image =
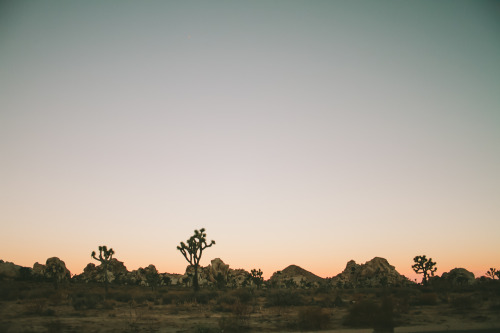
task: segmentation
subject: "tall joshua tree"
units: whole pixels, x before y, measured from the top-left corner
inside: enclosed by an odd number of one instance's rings
[[[200,230],[194,230],[194,235],[190,237],[187,241],[187,245],[182,241],[177,248],[183,255],[188,262],[194,269],[193,286],[195,291],[199,290],[198,276],[198,272],[199,264],[202,254],[203,250],[215,244],[214,239],[207,245],[205,229],[201,228]]]
[[[434,273],[437,269],[437,267],[435,267],[436,263],[432,261],[432,258],[427,259],[425,255],[421,256],[417,256],[413,259],[415,263],[412,267],[414,271],[418,274],[423,274],[422,284],[427,284],[429,274],[434,277]]]
[[[105,289],[106,295],[108,292],[108,282],[109,284],[108,277],[108,266],[111,261],[113,254],[115,253],[113,249],[111,247],[108,251],[107,246],[99,246],[99,257],[96,257],[96,252],[92,250],[91,257],[94,259],[98,261],[102,264],[104,270],[105,282],[104,280],[105,285]]]

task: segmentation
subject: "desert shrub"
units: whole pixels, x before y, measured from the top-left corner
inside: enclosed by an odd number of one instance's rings
[[[147,292],[149,293],[139,293],[133,296],[133,300],[138,304],[142,304],[148,301],[152,303],[155,299],[155,295],[153,293]]]
[[[108,310],[110,310],[114,309],[115,304],[114,301],[110,300],[104,300],[101,305],[102,308]]]
[[[218,294],[216,291],[202,291],[200,292],[194,293],[193,297],[194,301],[198,303],[199,304],[207,304],[212,300],[217,298]]]
[[[55,292],[53,288],[43,288],[46,286],[41,286],[29,290],[28,289],[24,295],[24,298],[29,299],[41,299],[41,298],[45,299],[49,298],[53,296]]]
[[[352,305],[346,317],[344,318],[343,323],[345,325],[355,327],[365,327],[370,328],[375,320],[378,314],[379,310],[378,306],[373,301],[369,300],[365,300],[356,303]]]
[[[409,312],[410,306],[409,298],[393,298],[393,309],[395,314],[405,314]]]
[[[170,304],[175,303],[176,299],[177,301],[177,296],[172,294],[164,294],[161,299],[162,299],[162,304]]]
[[[195,296],[194,292],[185,292],[181,293],[178,293],[174,295],[173,294],[173,299],[177,305],[188,303],[192,303],[195,301],[194,296]]]
[[[307,307],[302,309],[298,312],[297,319],[297,324],[299,329],[304,330],[313,330],[326,329],[330,321],[330,313],[325,309],[318,307]]]
[[[419,305],[435,305],[437,304],[437,300],[438,298],[436,293],[423,293],[418,297],[418,301],[417,301]]]
[[[183,304],[189,303],[208,304],[212,300],[217,298],[218,294],[216,291],[201,291],[197,292],[189,291],[191,292],[174,293],[170,293],[162,296],[163,304],[169,304],[174,303],[178,305]]]
[[[231,311],[235,317],[236,316],[239,319],[243,321],[247,320],[249,318],[251,310],[249,306],[238,301],[236,303],[231,306]]]
[[[394,307],[392,299],[385,297],[383,300],[381,305],[377,305],[373,300],[364,300],[353,305],[344,319],[344,325],[360,328],[374,328],[376,332],[393,331],[394,324],[393,315]]]
[[[230,294],[233,296],[237,298],[240,302],[245,304],[250,302],[253,298],[253,296],[250,290],[246,289],[236,289]]]
[[[217,300],[217,304],[222,304],[231,305],[237,302],[238,300],[235,296],[231,295],[221,295]]]
[[[40,315],[45,309],[46,305],[46,301],[44,300],[32,300],[34,301],[30,301],[25,307],[26,311],[26,314],[33,314]]]
[[[457,310],[470,310],[477,306],[477,302],[470,296],[456,296],[458,297],[454,297],[451,301],[451,307]]]
[[[340,307],[344,306],[344,302],[340,296],[341,295],[331,293],[329,294],[315,296],[313,304],[322,308],[331,308]]]
[[[89,294],[87,294],[83,296],[74,296],[72,299],[72,305],[75,310],[95,309],[99,303],[103,301],[103,296],[99,294],[87,293]]]
[[[126,303],[127,303],[133,299],[133,297],[131,293],[125,292],[111,292],[108,297],[109,299],[113,299],[119,302]]]
[[[17,288],[12,284],[11,283],[2,281],[2,283],[0,283],[0,300],[5,301],[10,301],[18,299],[21,294],[19,293],[19,289]]]
[[[266,298],[266,306],[296,306],[305,305],[302,297],[299,293],[286,290],[276,290],[269,293]]]

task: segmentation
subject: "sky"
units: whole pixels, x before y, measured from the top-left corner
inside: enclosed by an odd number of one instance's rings
[[[437,262],[438,275],[460,266],[482,276],[490,267],[500,268],[498,242],[500,227],[500,3],[493,1],[34,1],[0,1],[0,258],[27,267],[57,255],[74,274],[82,272],[98,245],[111,246],[130,271],[153,263],[160,272],[184,273],[187,263],[175,246],[189,238],[195,229],[206,228],[208,239],[217,243],[202,254],[202,266],[219,257],[232,268],[262,268],[265,278],[293,263],[324,278],[339,274],[351,258],[361,264],[377,256],[386,258],[400,273],[415,279],[411,266],[416,255],[427,255]]]

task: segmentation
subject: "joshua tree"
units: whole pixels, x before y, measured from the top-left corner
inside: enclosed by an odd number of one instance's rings
[[[486,276],[487,276],[494,280],[496,278],[500,278],[500,271],[496,271],[498,270],[495,268],[490,268],[489,271],[486,272]]]
[[[262,269],[252,269],[251,272],[251,280],[260,290],[260,288],[264,281],[263,276],[262,278],[263,272],[260,270]]]
[[[104,271],[105,280],[104,281],[105,285],[105,289],[106,295],[108,292],[108,282],[109,284],[108,277],[108,266],[111,261],[112,257],[115,251],[111,248],[108,250],[106,246],[99,246],[99,257],[96,257],[96,252],[92,250],[91,257],[94,259],[98,261],[102,264]]]
[[[213,239],[208,245],[206,241],[206,236],[205,229],[201,228],[200,230],[195,230],[194,235],[190,237],[187,241],[187,245],[182,241],[177,248],[183,255],[190,265],[194,268],[193,285],[195,291],[199,290],[198,277],[198,272],[199,264],[202,254],[203,250],[215,244]]]
[[[431,276],[434,276],[434,272],[438,269],[435,267],[436,263],[432,261],[432,258],[427,259],[425,255],[421,256],[417,256],[413,259],[415,263],[412,267],[414,271],[418,274],[423,274],[422,284],[427,284],[429,274],[429,272]]]

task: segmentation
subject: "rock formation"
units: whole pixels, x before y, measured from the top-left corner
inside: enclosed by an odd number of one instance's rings
[[[57,284],[61,282],[68,281],[71,279],[71,275],[70,271],[66,267],[65,262],[56,257],[52,257],[47,259],[45,265],[40,264],[36,262],[31,270],[31,278],[38,280],[50,280]]]
[[[44,274],[46,278],[52,279],[56,279],[58,281],[62,281],[71,279],[71,273],[66,267],[65,262],[56,257],[52,257],[47,259],[45,266]]]
[[[200,286],[204,286],[235,287],[240,287],[251,284],[249,277],[250,277],[250,273],[241,269],[232,269],[219,258],[216,258],[212,260],[210,265],[198,268],[198,282]],[[178,283],[181,284],[190,285],[192,277],[194,273],[194,268],[191,266],[187,266],[185,274],[178,279]]]
[[[394,266],[390,265],[386,259],[378,257],[376,257],[371,260],[361,265],[352,260],[348,262],[343,272],[330,279],[329,283],[334,287],[343,288],[356,288],[361,287],[365,288],[373,287],[396,286],[404,286],[414,284],[410,280],[396,271]]]
[[[432,285],[439,286],[445,285],[450,286],[463,286],[472,285],[476,283],[475,275],[467,270],[463,268],[455,268],[447,272],[443,273],[440,277],[432,277],[429,281]]]
[[[180,274],[159,273],[154,265],[150,265],[146,267],[131,271],[128,271],[124,263],[115,258],[113,258],[108,265],[108,281],[113,284],[138,285],[152,287],[163,285],[177,284],[179,281]],[[102,264],[97,266],[93,263],[89,263],[84,269],[82,273],[73,277],[74,281],[89,282],[104,282],[104,269]]]
[[[294,265],[290,265],[281,271],[275,272],[271,277],[269,281],[272,286],[281,287],[297,287],[306,288],[317,287],[323,283],[324,279],[298,266]]]
[[[2,260],[0,260],[0,279],[16,279],[20,277],[20,272],[21,266],[16,265],[13,263],[9,262],[5,262]]]

